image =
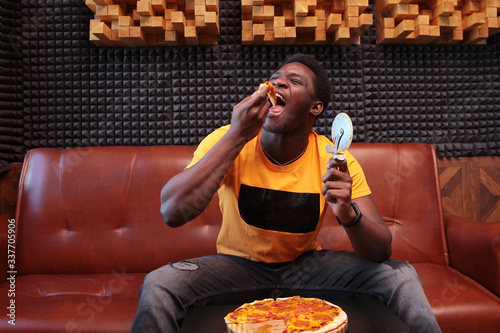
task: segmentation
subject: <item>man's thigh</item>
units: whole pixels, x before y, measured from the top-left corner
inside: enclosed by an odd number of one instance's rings
[[[268,295],[270,290],[274,289],[274,271],[248,260],[224,255],[213,255],[170,263],[148,274],[147,279],[154,282],[157,287],[166,291],[180,301],[187,307],[192,305],[233,303],[249,299],[255,299],[255,295]]]
[[[354,252],[322,250],[308,252],[299,257],[296,261],[278,270],[278,287],[286,290],[331,292],[341,295],[375,297],[381,299],[386,299],[388,294],[395,285],[410,278],[415,278],[416,274],[414,270],[408,263],[395,260],[391,260],[381,263],[377,263],[364,259]]]

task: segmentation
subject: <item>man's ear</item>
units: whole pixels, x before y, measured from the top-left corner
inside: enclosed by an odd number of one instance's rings
[[[312,114],[315,116],[316,116],[320,115],[323,110],[323,103],[320,101],[314,101],[311,107],[310,112]]]

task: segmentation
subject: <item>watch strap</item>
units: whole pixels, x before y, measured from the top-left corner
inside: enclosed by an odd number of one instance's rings
[[[352,222],[348,223],[342,223],[338,217],[336,217],[337,221],[341,226],[346,227],[351,227],[358,223],[361,220],[362,216],[361,212],[360,212],[359,208],[356,203],[351,203],[351,205],[356,213],[357,215],[355,219]]]

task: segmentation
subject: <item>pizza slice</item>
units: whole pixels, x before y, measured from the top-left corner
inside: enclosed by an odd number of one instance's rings
[[[284,98],[277,91],[274,85],[269,81],[265,81],[264,83],[261,83],[261,85],[266,85],[269,87],[268,94],[268,98],[274,108],[276,108],[278,104],[284,104]]]

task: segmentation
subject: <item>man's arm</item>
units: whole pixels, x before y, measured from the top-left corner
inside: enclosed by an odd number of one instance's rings
[[[263,126],[269,107],[267,96],[268,86],[260,86],[258,91],[246,98],[233,108],[231,127],[226,133],[207,154],[194,165],[173,177],[166,183],[161,192],[161,214],[164,220],[169,226],[178,227],[197,217],[208,205],[218,188],[227,171],[238,155],[245,144],[257,135]]]
[[[363,216],[360,223],[352,227],[346,227],[345,229],[354,248],[361,255],[367,259],[377,262],[381,262],[387,259],[391,256],[392,250],[391,244],[392,240],[392,234],[384,222],[372,198],[369,194],[368,196],[360,197],[353,200],[358,206]]]
[[[392,234],[384,222],[371,196],[369,195],[353,199],[352,202],[357,204],[362,215],[361,221],[353,226],[344,228],[348,235],[352,245],[356,252],[365,258],[376,262],[380,262],[387,259],[391,256],[392,250],[391,244],[392,240]],[[323,188],[322,192],[327,202],[339,220],[346,224],[354,221],[357,215],[351,205],[352,180],[348,170],[346,161],[341,162],[330,158],[328,165],[328,169],[322,179],[325,184]]]

